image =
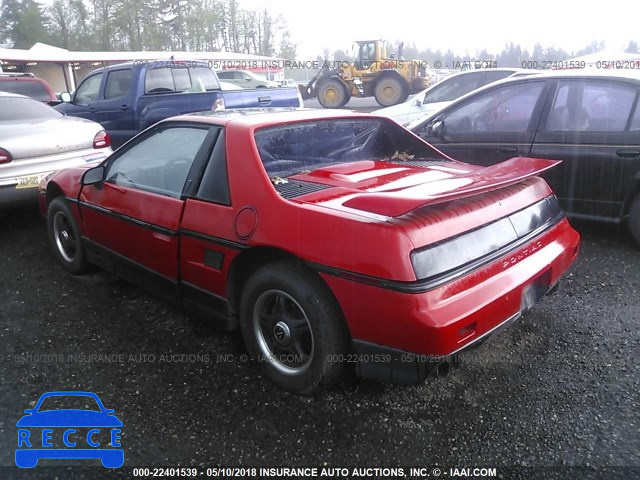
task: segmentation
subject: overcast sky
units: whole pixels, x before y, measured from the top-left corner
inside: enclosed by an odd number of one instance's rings
[[[401,40],[415,43],[419,49],[428,48],[446,50],[451,49],[455,54],[473,56],[476,51],[485,48],[492,54],[501,51],[509,40],[531,50],[536,42],[569,51],[581,49],[594,41],[605,41],[607,50],[623,51],[631,40],[640,43],[640,29],[638,22],[640,2],[616,0],[589,2],[564,2],[560,0],[511,1],[487,0],[462,2],[453,0],[427,1],[395,0],[391,1],[369,0],[239,0],[243,8],[262,9],[266,8],[273,14],[281,14],[285,19],[293,41],[298,44],[298,60],[312,60],[326,48],[332,50],[350,48],[354,40],[382,38],[390,41]]]

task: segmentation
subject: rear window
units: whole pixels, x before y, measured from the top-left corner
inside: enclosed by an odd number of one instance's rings
[[[0,91],[2,91],[24,95],[42,102],[48,102],[52,100],[50,93],[41,82],[30,80],[0,79]]]
[[[148,94],[194,92],[202,92],[220,89],[220,85],[213,71],[205,66],[195,66],[191,67],[179,66],[171,66],[173,67],[157,68],[147,70],[145,78],[145,93]]]
[[[255,139],[261,159],[267,172],[271,176],[287,177],[307,170],[311,171],[332,165],[351,163],[366,160],[388,161],[394,163],[428,161],[447,161],[437,151],[394,122],[383,119],[364,118],[335,120],[309,121],[262,129],[256,132]]]
[[[6,97],[0,97],[0,121],[28,120],[33,119],[38,119],[59,118],[61,114],[47,105],[38,102],[30,98]]]

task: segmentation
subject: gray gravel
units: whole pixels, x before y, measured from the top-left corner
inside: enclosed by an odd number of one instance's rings
[[[515,471],[501,478],[553,478],[640,478],[639,392],[640,254],[623,235],[584,225],[581,257],[555,295],[543,299],[529,315],[466,356],[460,369],[445,380],[431,380],[417,387],[391,386],[353,378],[329,393],[308,399],[287,394],[259,376],[255,366],[242,361],[244,350],[239,333],[218,333],[203,321],[186,316],[137,288],[100,270],[77,278],[66,273],[55,262],[47,244],[44,224],[32,209],[0,214],[0,303],[0,407],[0,478],[88,478],[130,476],[133,466],[291,465],[470,466],[499,467],[516,466],[556,468]],[[55,390],[86,390],[96,392],[124,423],[125,467],[114,473],[101,468],[45,469],[55,461],[43,461],[29,472],[12,467],[17,435],[15,421],[45,392]],[[560,470],[558,466],[623,466],[635,468],[604,470]],[[79,361],[90,354],[120,355],[113,364],[102,358]],[[43,354],[53,355],[57,360],[44,361]]]

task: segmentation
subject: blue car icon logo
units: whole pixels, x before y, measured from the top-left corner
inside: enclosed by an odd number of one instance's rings
[[[15,463],[20,468],[34,468],[40,459],[100,459],[103,466],[109,468],[118,468],[124,464],[124,452],[120,444],[122,423],[114,414],[114,410],[105,408],[96,393],[77,391],[47,392],[41,396],[34,408],[25,410],[26,415],[17,422],[18,432],[18,447],[15,452]]]

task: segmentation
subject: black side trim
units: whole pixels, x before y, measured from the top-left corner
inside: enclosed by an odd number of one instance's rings
[[[552,227],[565,218],[564,213],[560,212],[557,216],[522,238],[474,262],[465,265],[461,268],[447,273],[439,277],[424,280],[408,281],[409,282],[390,280],[366,275],[350,271],[311,262],[307,262],[308,266],[319,272],[389,290],[412,294],[421,293],[431,290],[465,275],[488,264],[522,246]]]
[[[184,309],[199,315],[208,320],[213,320],[218,328],[227,331],[236,329],[239,325],[239,321],[237,316],[232,314],[232,309],[230,304],[226,298],[217,295],[187,282],[182,282],[180,286],[182,303]]]
[[[137,285],[151,293],[167,300],[174,305],[178,305],[178,286],[177,281],[152,270],[147,267],[119,254],[108,248],[96,243],[85,237],[82,237],[83,246],[86,248],[88,260],[92,263],[117,276]]]
[[[65,196],[65,200],[71,203],[75,204],[79,203],[78,199],[71,197],[69,197]]]
[[[79,201],[80,206],[85,207],[124,221],[134,224],[143,228],[148,229],[171,236],[176,236],[178,232],[155,224],[153,224],[131,217],[114,212],[111,210],[81,201]]]
[[[213,243],[219,245],[239,250],[243,250],[251,247],[248,245],[218,237],[208,235],[194,231],[181,229],[178,233],[181,235],[183,235]]]

